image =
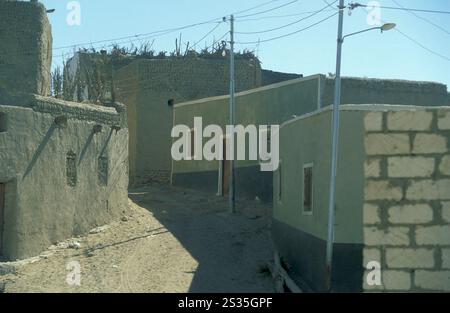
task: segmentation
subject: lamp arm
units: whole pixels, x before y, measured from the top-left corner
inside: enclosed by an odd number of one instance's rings
[[[379,27],[373,27],[368,29],[367,29],[352,33],[346,35],[341,39],[343,40],[348,37],[362,33],[370,31],[379,29],[380,30],[383,28]]]

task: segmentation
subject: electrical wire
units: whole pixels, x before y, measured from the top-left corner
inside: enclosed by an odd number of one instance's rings
[[[450,11],[432,10],[422,9],[418,9],[401,7],[381,6],[377,6],[377,8],[384,9],[401,10],[413,12],[435,13],[440,14],[450,14]],[[358,3],[354,3],[349,5],[349,7],[352,9],[359,7],[371,8],[374,6],[369,5],[365,5]]]
[[[316,12],[317,11],[306,11],[301,13],[291,14],[282,15],[270,16],[263,17],[248,19],[241,19],[236,21],[237,23],[242,22],[252,21],[256,21],[268,19],[284,18],[289,17],[294,17],[309,14]],[[336,11],[335,9],[327,9],[329,10],[325,10],[322,12],[327,12]]]
[[[331,15],[315,23],[296,31],[283,35],[263,40],[248,42],[235,42],[238,44],[251,44],[262,43],[271,41],[287,37],[294,35],[314,27],[330,19],[340,13],[338,12],[336,12]]]
[[[53,50],[58,50],[76,47],[80,46],[89,45],[100,43],[111,42],[118,40],[138,38],[143,37],[147,37],[151,35],[155,35],[157,36],[161,34],[162,33],[164,34],[181,30],[194,27],[203,25],[208,24],[218,23],[219,21],[218,17],[217,19],[209,20],[209,21],[192,24],[176,28],[172,28],[163,30],[155,31],[147,33],[139,34],[116,38],[104,40],[102,40],[86,43],[79,43],[71,45],[59,47],[54,48]]]
[[[429,48],[417,40],[406,34],[400,30],[397,27],[393,29],[395,30],[400,34],[423,49],[439,57],[447,61],[450,61],[450,57],[448,57],[444,55]]]
[[[218,39],[213,42],[214,43],[209,46],[204,49],[207,50],[207,51],[215,46],[217,43],[222,41],[230,32],[228,31]]]
[[[194,46],[194,50],[197,45],[198,44],[206,38],[216,30],[223,22],[218,22],[220,23],[216,23],[218,24],[212,28],[208,33],[204,35],[201,39],[194,43],[193,48]]]
[[[272,8],[267,10],[254,13],[246,15],[238,16],[236,17],[237,19],[242,18],[249,17],[262,14],[269,12],[274,11],[287,6],[295,3],[299,1],[300,0],[294,0],[292,1],[291,1],[282,5]]]
[[[142,37],[147,38],[151,35],[161,35],[190,28],[207,24],[214,24],[222,21],[223,17],[220,17],[206,21],[192,24],[175,28],[170,28],[146,33],[130,35],[128,36],[114,38],[96,41],[91,42],[77,43],[65,46],[56,47],[52,50],[60,50],[72,48],[76,48],[82,46],[104,43],[113,42],[118,40],[133,39],[142,39]],[[281,0],[273,0],[256,6],[251,8],[236,12],[236,14],[244,13],[269,4],[280,1]],[[289,3],[285,4],[279,7],[280,8],[295,2],[297,2],[300,0],[296,0]],[[277,8],[274,8],[267,11],[276,10]],[[262,14],[260,13],[254,13],[257,14]]]
[[[430,20],[419,15],[412,11],[405,11],[408,13],[414,16],[419,19],[424,21],[429,24],[439,29],[449,35],[450,35],[450,31],[444,28]],[[392,2],[402,8],[404,8],[404,6],[403,6],[395,0],[391,0]]]
[[[253,10],[267,5],[275,2],[279,2],[281,0],[271,0],[273,1],[269,1],[258,5],[251,8],[235,12],[232,14],[236,15],[248,12]]]
[[[262,31],[244,32],[236,32],[236,34],[245,34],[243,35],[258,34],[265,33],[274,31],[289,27],[293,25],[297,24],[314,16],[322,12],[329,7],[328,5],[319,10],[314,12],[311,14],[305,17],[298,20],[285,25],[274,28],[268,29]],[[333,2],[336,3],[337,1]]]
[[[322,0],[327,6],[328,7],[332,8],[334,10],[339,10],[339,8],[337,7],[332,6],[338,1],[336,1],[330,4],[328,1],[324,0]]]
[[[409,35],[403,32],[397,27],[396,27],[392,30],[394,30],[400,34],[402,36],[418,46],[428,52],[443,59],[447,61],[450,61],[450,57],[444,55],[438,52],[433,50],[434,49],[429,48],[420,42]],[[381,22],[386,23],[386,21],[382,20],[381,21]]]
[[[129,44],[129,43],[133,44],[135,40],[142,40],[155,38],[169,34],[174,32],[177,30],[174,30],[158,34],[156,35],[141,37],[129,40],[118,42],[113,42],[107,45],[98,45],[94,46],[92,45],[88,47],[92,49],[108,48],[113,47],[117,45],[119,46],[125,44]],[[76,48],[78,46],[73,46],[73,48]]]

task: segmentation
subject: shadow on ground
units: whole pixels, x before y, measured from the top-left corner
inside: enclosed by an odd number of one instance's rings
[[[265,271],[265,267],[272,257],[272,246],[269,231],[270,204],[263,204],[251,201],[238,202],[238,214],[232,215],[228,213],[226,200],[213,195],[156,185],[150,185],[130,190],[130,199],[140,206],[150,211],[183,246],[199,264],[197,270],[192,273],[193,279],[189,291],[194,293],[205,292],[245,293],[252,292],[273,292],[273,287],[270,275]]]

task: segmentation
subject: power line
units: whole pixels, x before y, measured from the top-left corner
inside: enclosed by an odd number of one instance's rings
[[[423,49],[443,59],[447,61],[450,61],[450,57],[448,57],[427,47],[423,44],[421,43],[417,40],[399,30],[398,28],[394,28],[394,30],[395,30],[403,36]]]
[[[248,9],[243,10],[236,12],[232,13],[235,15],[236,15],[248,12],[255,9],[262,7],[275,2],[279,2],[281,0],[271,0],[273,1],[269,1],[258,5]]]
[[[113,42],[107,45],[98,45],[94,46],[90,43],[91,45],[87,47],[94,49],[106,48],[113,47],[117,45],[121,45],[130,43],[133,45],[135,40],[142,40],[155,38],[169,34],[177,31],[181,29],[181,26],[180,28],[174,28],[167,31],[163,33],[158,33],[158,34],[141,37],[135,37],[137,38],[129,37],[131,40],[122,41],[118,42]],[[218,27],[223,21],[219,22],[216,22],[216,24],[214,28],[218,28]],[[70,47],[75,48],[79,45],[74,45],[72,46],[67,46]],[[184,29],[190,27],[188,26],[184,26],[186,27],[182,27]],[[110,41],[104,40],[106,41],[100,41],[103,42],[112,42]],[[191,24],[194,25],[198,25],[201,23],[196,23],[198,24]],[[211,33],[213,32],[211,31],[207,36]],[[60,57],[62,56],[58,56],[56,57]]]
[[[135,40],[141,40],[155,38],[169,34],[174,32],[177,30],[172,30],[174,31],[170,31],[151,36],[140,37],[124,41],[118,42],[113,42],[107,45],[99,45],[93,46],[92,44],[89,48],[97,49],[100,48],[106,48],[113,47],[117,45],[121,45],[130,43],[133,44]],[[76,45],[72,46],[71,47],[75,48],[78,46]]]
[[[80,47],[78,46],[83,46],[103,43],[112,42],[118,40],[133,39],[137,40],[138,39],[145,39],[141,37],[149,38],[147,36],[154,35],[158,36],[160,35],[164,35],[169,33],[186,29],[207,24],[214,24],[222,21],[223,17],[220,17],[206,21],[192,24],[180,27],[160,30],[147,33],[137,34],[114,38],[96,41],[90,42],[78,43],[70,45],[58,47],[53,48],[53,50],[59,50]],[[273,0],[267,2],[248,9],[237,12],[238,13],[244,13],[266,5],[277,2],[281,0]],[[290,2],[279,7],[280,8],[290,4]],[[296,0],[291,2],[293,3],[299,1]],[[270,10],[274,10],[278,8],[274,8]],[[259,12],[254,14],[260,14]]]
[[[223,17],[220,18],[212,19],[208,21],[197,23],[175,28],[171,28],[152,32],[121,37],[97,41],[73,44],[71,45],[53,48],[53,50],[59,50],[72,48],[76,48],[82,46],[89,46],[93,48],[110,47],[130,42],[132,45],[135,40],[148,39],[157,37],[169,34],[178,31],[194,27],[212,23],[217,24],[213,29],[206,34],[203,38],[196,42],[194,46],[195,46],[204,39],[216,30],[220,25],[223,21]],[[281,0],[273,0],[245,10],[240,11],[237,13],[241,13],[250,11],[268,4],[280,1]],[[108,45],[101,45],[93,46],[93,44],[98,44],[101,43],[112,43]],[[125,39],[131,39],[126,41],[116,42],[114,41],[118,40],[123,40]],[[281,7],[285,6],[291,3],[280,6]],[[297,2],[298,0],[292,1]]]
[[[218,22],[220,23],[216,23],[218,24],[212,28],[208,33],[204,35],[201,39],[194,43],[193,48],[194,46],[194,50],[197,45],[198,44],[206,38],[218,28],[222,23],[223,22]]]
[[[340,13],[338,12],[336,12],[331,15],[317,22],[299,30],[283,35],[263,40],[256,41],[250,42],[236,42],[239,44],[251,44],[262,43],[271,41],[283,38],[294,35],[309,29],[322,23],[330,19]]]
[[[412,11],[408,11],[406,12],[414,16],[419,19],[424,21],[429,24],[439,29],[449,35],[450,35],[450,31],[444,28],[430,20],[419,15]],[[392,2],[402,8],[404,8],[402,5],[395,0],[391,0]]]
[[[324,0],[322,0],[327,6],[328,7],[332,8],[334,10],[339,10],[338,7],[336,7],[332,6],[338,1],[336,1],[330,4],[328,1]]]
[[[270,32],[278,30],[289,27],[293,25],[297,24],[314,16],[322,12],[330,6],[328,5],[319,10],[314,12],[306,17],[302,18],[298,20],[282,26],[274,28],[268,29],[262,31],[244,32],[236,32],[236,34],[242,34],[246,35],[253,34],[258,34]]]
[[[204,49],[207,50],[207,51],[215,46],[216,44],[224,39],[225,39],[225,38],[230,32],[228,31],[218,39],[213,42],[214,43]]]
[[[54,48],[53,50],[58,50],[77,47],[78,46],[90,45],[100,43],[108,42],[112,42],[116,40],[130,39],[144,37],[148,37],[149,35],[153,35],[157,36],[161,34],[162,33],[166,34],[167,33],[173,32],[190,28],[207,24],[219,23],[219,19],[217,17],[216,19],[210,20],[209,21],[192,24],[176,28],[172,28],[163,30],[155,31],[147,33],[139,34],[116,38],[104,40],[102,40],[86,43],[79,43],[71,45],[59,47]]]
[[[303,12],[294,14],[278,15],[274,16],[268,16],[256,18],[248,19],[242,19],[235,22],[239,22],[256,21],[267,19],[283,18],[290,17],[294,17],[309,14],[316,12],[317,11],[307,11]],[[335,9],[327,9],[329,10],[325,10],[322,12],[327,12],[336,11]]]
[[[258,15],[273,11],[274,11],[292,4],[297,2],[300,0],[294,0],[292,1],[291,1],[282,5],[272,8],[267,10],[254,13],[246,15],[238,16],[236,16],[237,19],[242,18]]]
[[[395,27],[394,30],[407,39],[423,49],[447,61],[450,61],[450,57],[444,55],[440,53],[429,48],[417,40],[403,32],[397,27]],[[384,23],[386,23],[386,21],[382,20],[380,20]]]
[[[381,6],[377,6],[377,8],[385,9],[400,10],[401,10],[413,12],[435,13],[440,14],[450,14],[450,11],[431,10],[423,9],[418,9],[401,7]],[[351,3],[350,5],[349,3],[349,8],[352,9],[359,7],[371,8],[374,6],[369,5],[365,5],[358,3]]]

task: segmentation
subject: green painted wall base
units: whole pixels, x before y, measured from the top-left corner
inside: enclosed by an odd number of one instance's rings
[[[289,273],[292,279],[300,285],[302,281],[307,284],[313,291],[321,292],[325,292],[329,291],[326,283],[328,276],[326,272],[325,260],[326,248],[326,241],[313,236],[279,221],[273,218],[272,227],[272,237],[283,262],[289,266]],[[363,262],[363,244],[352,244],[340,243],[335,245],[334,251],[331,292],[361,292],[362,288],[363,274],[364,270],[362,266]]]

